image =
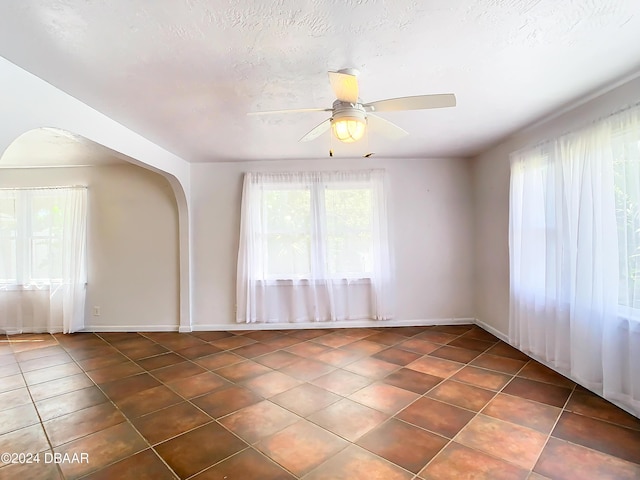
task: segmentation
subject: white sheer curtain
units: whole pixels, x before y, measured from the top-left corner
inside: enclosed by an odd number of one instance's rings
[[[527,150],[516,152],[511,156],[510,224],[510,341],[520,349],[538,358],[636,415],[640,415],[640,305],[629,301],[640,284],[640,268],[636,268],[640,243],[640,176],[640,109],[634,108],[600,121],[589,127]]]
[[[277,173],[246,173],[244,178],[237,276],[237,322],[301,322],[370,319],[389,319],[392,315],[392,290],[390,248],[388,238],[384,172],[379,170],[365,171]]]
[[[83,329],[86,282],[86,245],[87,189],[83,187],[68,188],[0,189],[0,329],[10,333],[35,332],[58,332],[71,333]]]

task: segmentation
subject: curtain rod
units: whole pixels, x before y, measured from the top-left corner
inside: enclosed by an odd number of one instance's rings
[[[549,138],[544,139],[540,141],[511,152],[510,156],[517,153],[537,148],[549,143],[553,142],[568,135],[570,135],[588,128],[600,122],[615,116],[640,107],[640,101],[626,106],[619,109],[606,115],[598,117],[580,126]]]
[[[89,188],[85,185],[75,185],[71,186],[51,186],[29,187],[0,187],[0,190],[42,190],[65,189],[85,189]]]

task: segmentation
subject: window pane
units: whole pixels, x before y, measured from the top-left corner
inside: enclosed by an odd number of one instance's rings
[[[58,197],[50,195],[38,194],[40,195],[33,195],[31,203],[31,225],[33,235],[40,236],[60,236],[62,232],[63,219],[62,204]]]
[[[47,281],[51,279],[58,279],[62,278],[62,266],[61,243],[58,239],[38,238],[33,238],[31,244],[31,280]]]
[[[267,190],[264,194],[265,224],[266,264],[266,275],[283,278],[298,277],[308,277],[311,272],[311,264],[310,193],[309,189],[280,189],[278,190]]]
[[[0,237],[0,281],[14,283],[17,281],[16,252],[16,239],[12,238]]]
[[[327,228],[327,267],[330,275],[361,276],[367,276],[372,270],[372,254],[373,250],[372,239],[372,191],[367,188],[326,188],[325,193],[325,204]]]

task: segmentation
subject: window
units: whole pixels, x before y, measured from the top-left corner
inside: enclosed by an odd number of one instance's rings
[[[69,190],[61,188],[44,188],[42,189],[2,189],[0,197],[0,282],[5,285],[27,286],[60,282],[63,277],[63,250],[65,214],[64,210]]]
[[[304,188],[283,184],[265,185],[262,196],[262,209],[265,213],[263,227],[259,232],[263,246],[265,278],[273,280],[289,279],[360,278],[370,278],[372,274],[373,237],[372,190],[368,182],[338,182],[327,180],[314,182]]]
[[[387,229],[384,171],[349,172],[249,173],[245,175],[238,270],[238,313],[242,317],[244,300],[260,297],[266,304],[285,292],[291,294],[295,307],[313,312],[312,320],[348,317],[347,312],[320,314],[324,296],[329,303],[342,296],[343,300],[363,304],[355,300],[359,295],[375,307],[387,310],[389,302],[384,300],[390,287],[390,262]],[[292,317],[273,310],[269,317]],[[353,284],[369,284],[369,294]],[[376,313],[367,308],[369,318],[379,318],[380,312]],[[248,316],[252,316],[257,305],[250,305]],[[292,288],[286,289],[286,284],[291,287],[305,286],[294,293]],[[305,318],[307,314],[300,313],[295,319]]]

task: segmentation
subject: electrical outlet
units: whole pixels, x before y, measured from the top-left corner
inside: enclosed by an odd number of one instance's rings
[[[93,309],[93,316],[100,316],[101,314],[101,307],[99,306],[94,306]]]

